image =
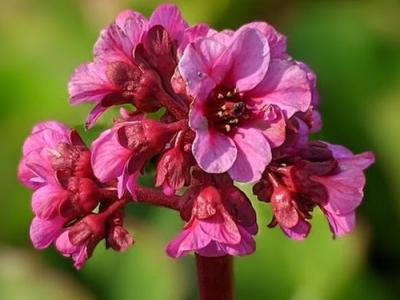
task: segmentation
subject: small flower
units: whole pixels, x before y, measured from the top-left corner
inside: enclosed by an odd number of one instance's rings
[[[311,87],[306,71],[295,62],[286,59],[284,38],[279,39],[277,33],[263,23],[244,26],[235,32],[226,31],[199,39],[187,47],[179,64],[180,73],[186,82],[188,91],[194,98],[189,117],[189,125],[196,135],[193,145],[193,154],[200,167],[205,171],[211,173],[221,173],[228,172],[233,179],[243,182],[254,182],[260,179],[262,173],[271,160],[271,149],[281,145],[285,138],[285,119],[292,117],[295,113],[308,111],[311,101]]]
[[[270,202],[274,216],[270,226],[272,227],[278,224],[285,233],[292,239],[304,239],[308,235],[310,228],[308,221],[311,217],[311,212],[317,205],[327,217],[329,225],[334,237],[340,236],[351,232],[355,224],[355,210],[360,204],[363,197],[363,190],[365,182],[364,170],[373,163],[374,157],[371,151],[356,155],[344,147],[321,142],[309,142],[297,155],[289,156],[271,164],[266,170],[261,181],[255,185],[253,190],[260,200]]]
[[[186,45],[199,36],[206,36],[209,27],[202,23],[190,28],[182,18],[176,6],[167,4],[159,6],[148,20],[138,12],[127,10],[120,13],[113,24],[102,30],[99,38],[94,47],[94,61],[78,67],[72,76],[68,86],[71,104],[77,104],[83,102],[94,102],[95,106],[89,114],[86,126],[91,127],[99,116],[109,107],[125,103],[131,103],[144,112],[150,112],[158,110],[160,106],[158,95],[164,87],[181,109],[187,105],[182,97],[173,94],[170,81],[174,73],[178,59]]]
[[[63,232],[57,239],[55,243],[56,248],[63,256],[72,258],[74,262],[74,266],[79,270],[86,261],[92,254],[94,249],[100,240],[104,237],[105,231],[105,226],[103,218],[99,215],[89,215],[84,218]]]
[[[128,249],[134,242],[132,237],[129,233],[123,226],[123,215],[121,211],[119,211],[108,219],[108,224],[106,238],[106,247],[111,248],[115,251],[122,252]]]
[[[161,187],[166,195],[170,195],[174,193],[185,185],[188,185],[190,182],[190,169],[192,160],[191,156],[188,152],[183,149],[182,145],[176,145],[163,153],[157,165],[155,180],[155,187]]]
[[[227,254],[232,255],[246,255],[252,253],[255,249],[254,241],[252,237],[257,231],[257,227],[255,219],[255,213],[251,205],[242,193],[232,186],[232,190],[228,191],[224,197],[215,187],[208,186],[201,189],[193,200],[191,208],[190,218],[183,230],[174,240],[169,243],[166,250],[168,255],[172,257],[179,257],[193,251],[203,256],[222,256]]]
[[[144,119],[137,115],[133,121],[123,121],[115,124],[113,128],[105,131],[92,143],[92,166],[96,177],[104,184],[118,178],[118,192],[121,198],[127,189],[133,197],[135,194],[135,186],[137,177],[147,161],[156,154],[160,153],[176,131],[175,127],[176,123],[166,124],[150,119]]]

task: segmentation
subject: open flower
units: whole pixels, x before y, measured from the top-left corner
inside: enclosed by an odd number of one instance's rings
[[[310,142],[296,155],[290,156],[273,163],[267,168],[261,181],[254,186],[254,193],[263,201],[270,202],[274,216],[270,226],[279,225],[288,236],[293,239],[304,239],[310,231],[310,225],[307,220],[311,218],[311,212],[317,205],[326,216],[331,230],[335,237],[351,232],[355,224],[355,210],[360,204],[363,197],[363,190],[365,182],[364,170],[373,163],[374,157],[371,151],[356,155],[344,147],[320,142]]]
[[[296,63],[285,58],[284,52],[276,49],[284,49],[284,41],[271,52],[273,41],[255,26],[244,26],[235,32],[217,33],[207,38],[198,39],[187,47],[179,64],[179,71],[186,82],[188,91],[194,97],[189,117],[189,123],[196,135],[193,145],[193,154],[200,167],[207,172],[212,173],[228,172],[233,179],[243,182],[253,182],[259,180],[263,171],[271,160],[271,148],[281,145],[285,138],[285,119],[292,117],[297,111],[306,112],[311,102],[311,86],[305,70]]]
[[[206,35],[208,31],[208,26],[201,24],[191,27],[183,20],[179,11],[175,5],[165,4],[159,6],[148,20],[138,12],[127,10],[120,13],[113,24],[102,30],[99,38],[94,47],[94,61],[78,67],[72,76],[68,86],[71,104],[76,104],[84,102],[94,102],[95,106],[89,114],[86,126],[91,127],[101,113],[111,106],[126,103],[134,104],[140,110],[146,112],[156,111],[160,106],[159,95],[161,89],[165,89],[174,100],[177,106],[183,109],[186,102],[179,96],[173,94],[170,82],[175,70],[178,58],[187,44],[200,36]]]
[[[203,187],[193,200],[191,208],[191,217],[181,233],[172,241],[168,245],[166,250],[168,255],[172,257],[179,257],[193,251],[201,255],[210,257],[228,255],[246,255],[252,253],[255,249],[254,241],[252,237],[257,231],[257,227],[255,219],[255,213],[245,196],[238,191],[230,192],[226,193],[226,198],[215,188],[211,186]]]

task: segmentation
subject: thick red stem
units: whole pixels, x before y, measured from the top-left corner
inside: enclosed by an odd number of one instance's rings
[[[183,201],[183,197],[174,195],[168,196],[161,191],[155,189],[142,187],[137,187],[135,190],[138,202],[146,203],[158,206],[161,206],[176,210],[180,210],[180,207]]]
[[[200,300],[233,300],[233,257],[228,255],[219,257],[204,257],[196,254],[196,264],[197,268],[198,284]]]
[[[131,200],[128,198],[123,198],[121,199],[117,199],[119,200],[115,201],[102,212],[98,214],[98,217],[103,219],[104,220],[105,220],[111,216],[113,214],[120,209]]]

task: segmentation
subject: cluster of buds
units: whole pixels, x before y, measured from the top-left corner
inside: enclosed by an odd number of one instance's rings
[[[174,5],[160,5],[148,20],[138,12],[128,10],[120,13],[114,23],[102,30],[94,48],[94,61],[79,66],[71,77],[68,87],[71,105],[86,102],[95,104],[86,121],[86,128],[91,128],[104,111],[111,107],[124,105],[111,127],[103,132],[88,148],[76,132],[55,121],[44,122],[35,126],[24,144],[18,175],[21,183],[33,190],[32,209],[35,216],[31,225],[30,235],[34,246],[40,250],[53,244],[62,255],[72,258],[76,267],[80,268],[91,255],[99,242],[104,239],[107,247],[121,252],[133,244],[133,239],[123,225],[123,206],[140,202],[166,207],[178,211],[185,222],[184,229],[166,246],[167,255],[177,258],[192,251],[205,257],[250,255],[255,249],[254,235],[258,232],[256,213],[247,195],[235,186],[235,182],[254,184],[253,193],[258,199],[271,205],[273,218],[268,227],[278,226],[291,239],[304,239],[310,231],[311,212],[318,206],[326,216],[334,237],[349,233],[355,225],[355,210],[362,200],[365,182],[364,171],[375,160],[371,152],[355,155],[346,148],[320,141],[309,141],[309,135],[321,129],[321,117],[317,110],[319,102],[315,75],[307,65],[292,58],[287,54],[285,37],[267,23],[257,22],[246,24],[236,30],[217,31],[204,24],[189,26]],[[151,168],[155,187],[142,187],[137,178]],[[160,119],[151,118],[149,113],[158,112]],[[145,167],[156,162],[156,168]],[[125,109],[126,105],[131,105],[132,111]]]

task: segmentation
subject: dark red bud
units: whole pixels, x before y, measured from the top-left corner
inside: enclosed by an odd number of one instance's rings
[[[85,217],[81,220],[72,226],[69,231],[69,239],[73,245],[81,245],[85,243],[89,243],[89,248],[93,247],[97,244],[99,240],[103,238],[105,233],[105,228],[104,219],[99,215],[92,214]]]
[[[115,250],[115,251],[122,252],[129,248],[134,242],[133,238],[132,237],[126,229],[121,226],[113,226],[108,230],[106,240],[106,244],[107,248],[111,248]]]
[[[268,180],[266,180],[262,179],[253,186],[253,192],[257,197],[260,201],[269,202],[272,194],[273,189],[271,184],[270,184]]]
[[[179,147],[175,147],[166,151],[161,157],[157,165],[157,171],[155,179],[155,186],[159,187],[166,183],[173,189],[177,190],[183,187],[184,185],[189,183],[190,177],[190,158],[186,152],[182,151]]]
[[[101,197],[102,196],[96,183],[91,179],[87,178],[71,177],[68,181],[67,187],[66,187],[69,192],[68,198],[60,204],[59,211],[62,216],[67,219],[72,219],[78,216],[87,214],[93,211],[93,210],[98,204]]]
[[[82,211],[82,212],[87,213],[91,212],[94,208],[98,205],[101,194],[97,185],[93,180],[86,178],[81,178],[79,182],[79,204]]]
[[[201,190],[194,202],[192,213],[196,218],[201,219],[206,219],[216,214],[219,207],[222,203],[221,200],[221,196],[217,189],[211,186],[207,186]]]
[[[141,121],[121,127],[118,131],[118,138],[119,142],[122,146],[132,150],[137,153],[144,152],[151,154],[159,152],[165,145],[167,141],[171,138],[174,132],[175,131],[171,130],[169,124],[165,124],[154,120],[149,119],[145,119]]]

